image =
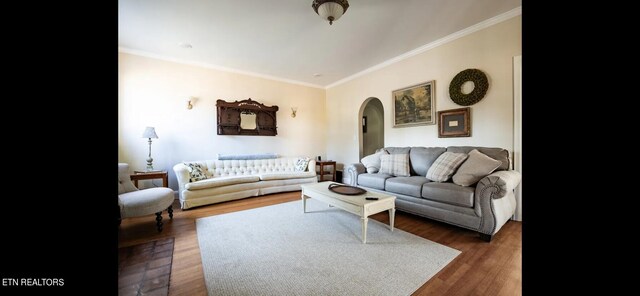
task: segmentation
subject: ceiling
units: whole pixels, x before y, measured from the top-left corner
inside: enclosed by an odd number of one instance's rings
[[[345,14],[331,25],[319,17],[311,7],[312,0],[119,0],[119,46],[121,50],[181,61],[231,69],[290,80],[323,87],[468,27],[521,6],[521,0],[349,0],[350,6]],[[181,47],[178,43],[188,43],[193,46],[189,49]]]

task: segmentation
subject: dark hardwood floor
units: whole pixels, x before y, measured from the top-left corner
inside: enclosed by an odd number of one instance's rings
[[[412,295],[522,295],[522,226],[520,222],[510,221],[496,234],[490,243],[483,242],[475,232],[417,216],[396,211],[395,227],[441,244],[460,250],[461,254]],[[175,237],[175,243],[169,295],[207,295],[204,279],[199,248],[194,221],[198,218],[261,207],[300,199],[300,192],[296,191],[243,199],[191,209],[186,211],[181,211],[178,200],[174,204],[174,218],[170,221],[166,212],[163,213],[164,231],[158,234],[155,223],[155,215],[124,219],[119,230],[119,248],[167,237]],[[371,217],[388,224],[388,213],[384,212]]]

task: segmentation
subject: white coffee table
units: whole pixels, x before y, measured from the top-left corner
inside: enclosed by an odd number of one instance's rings
[[[390,229],[392,232],[394,228],[395,208],[395,196],[391,195],[373,192],[369,192],[359,195],[344,195],[335,193],[329,190],[328,186],[334,182],[320,182],[322,183],[305,184],[301,184],[302,192],[301,196],[303,204],[303,212],[306,213],[306,198],[312,198],[324,202],[330,205],[354,214],[361,217],[362,227],[362,242],[366,244],[366,237],[368,220],[368,216],[388,210],[390,219]],[[365,197],[378,197],[378,200],[365,200]]]

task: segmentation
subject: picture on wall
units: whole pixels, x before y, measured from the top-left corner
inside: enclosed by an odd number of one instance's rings
[[[465,108],[454,109],[439,111],[438,114],[439,118],[438,125],[438,137],[442,138],[445,137],[470,137],[471,135],[470,107]]]
[[[422,125],[431,125],[436,123],[435,110],[435,80],[427,82],[401,89],[392,91],[393,105],[392,103],[393,113],[394,127],[400,127]]]

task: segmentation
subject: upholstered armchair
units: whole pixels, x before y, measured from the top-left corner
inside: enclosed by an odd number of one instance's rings
[[[156,214],[157,228],[160,233],[162,230],[162,210],[167,209],[170,219],[173,219],[173,213],[172,206],[174,199],[174,193],[171,189],[163,187],[159,187],[140,190],[136,188],[130,178],[129,165],[125,163],[118,163],[118,201],[120,213],[120,220],[126,218]]]

